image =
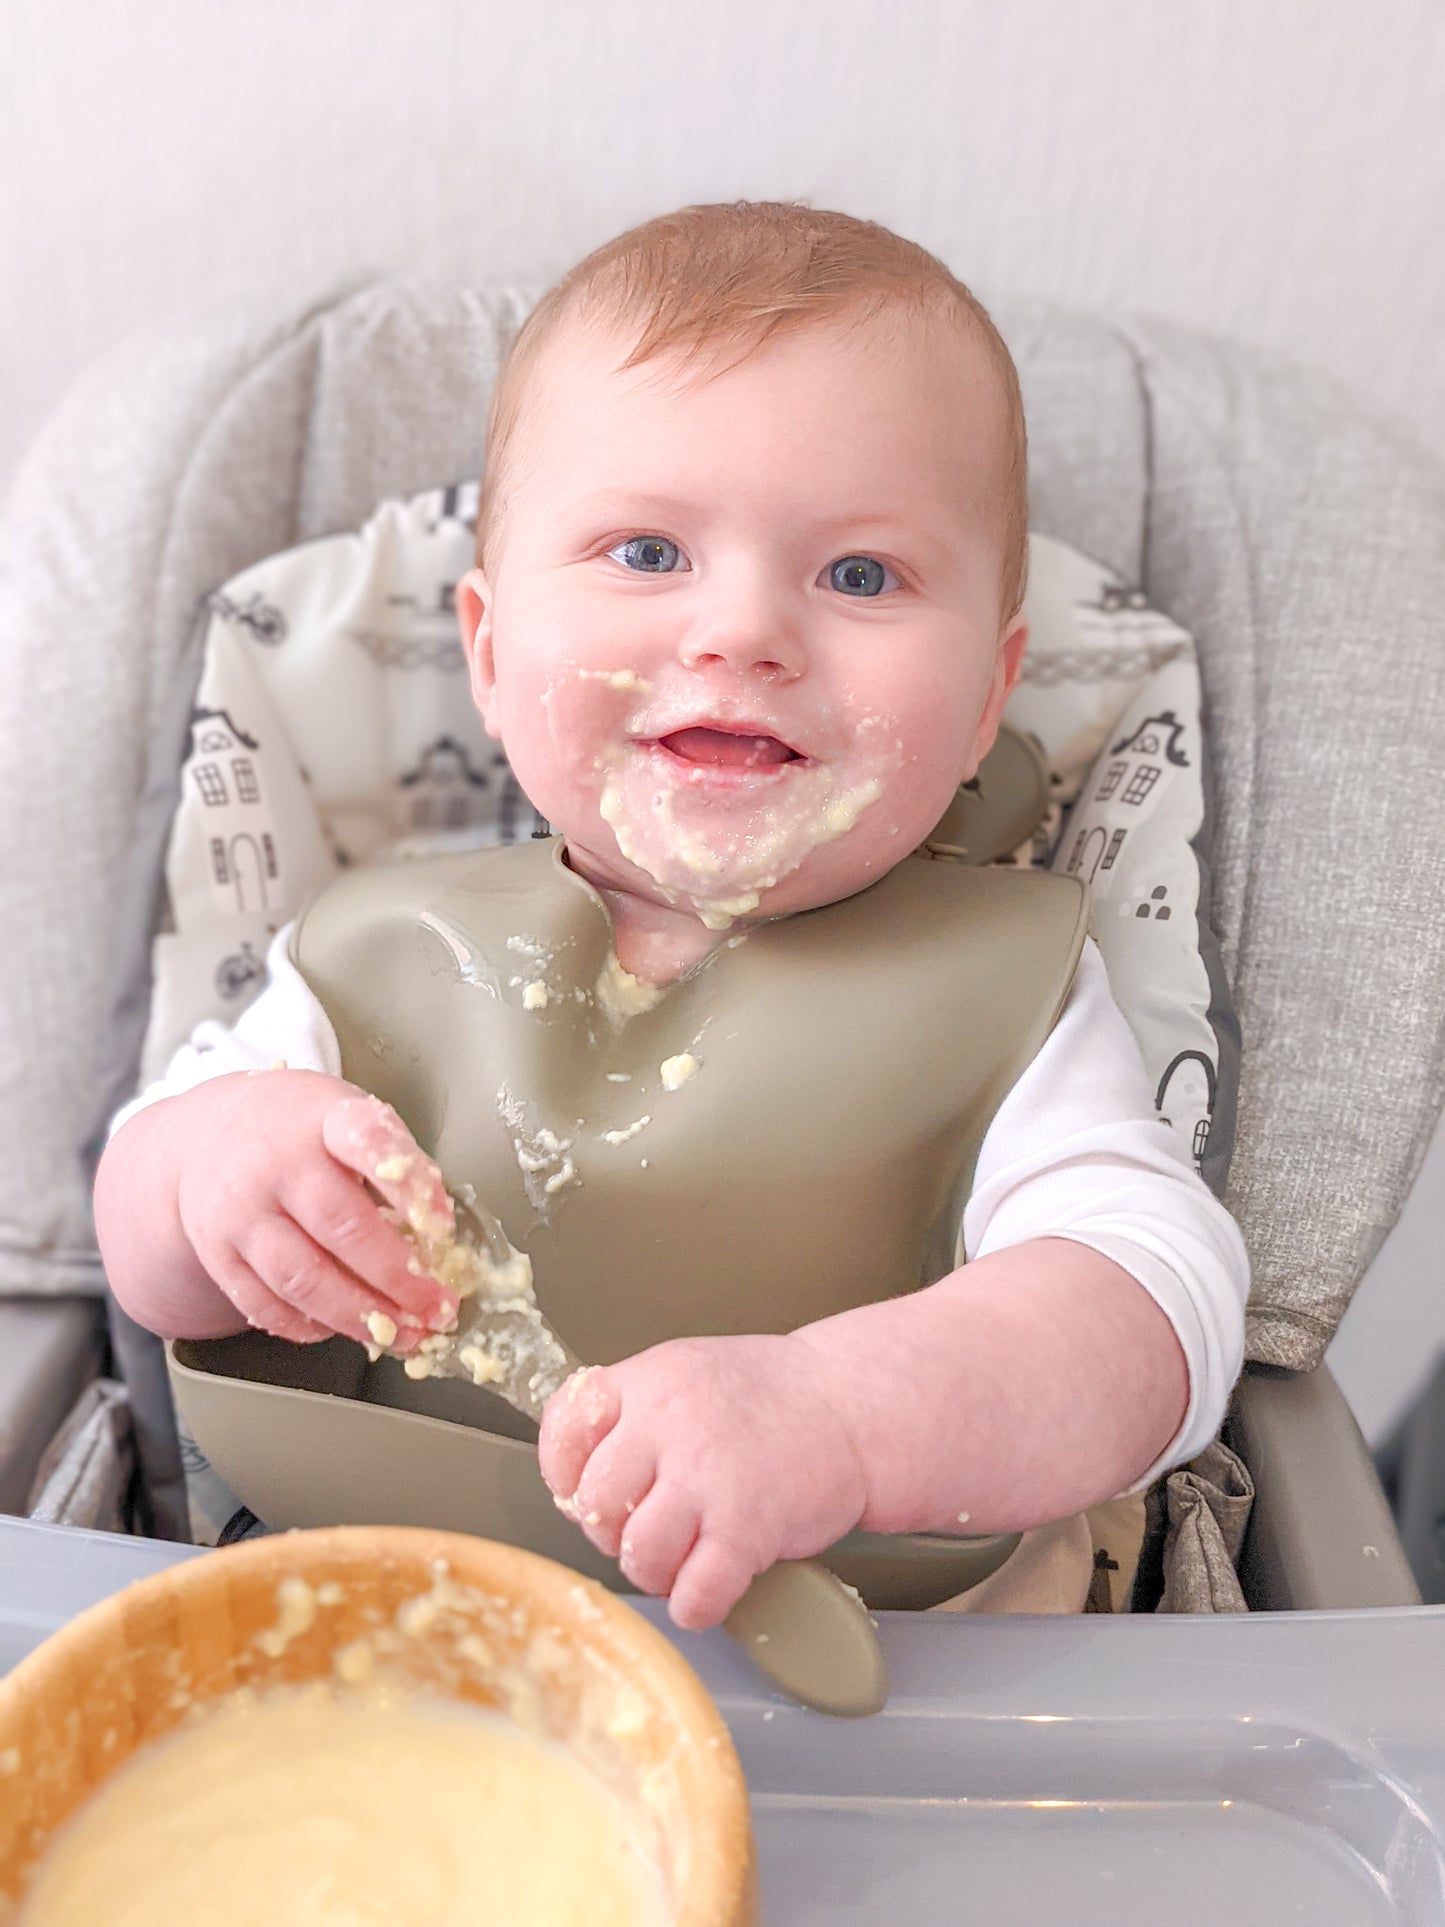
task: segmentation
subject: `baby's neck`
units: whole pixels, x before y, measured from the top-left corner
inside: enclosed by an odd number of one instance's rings
[[[728,933],[707,928],[693,912],[658,903],[600,882],[594,884],[610,911],[617,960],[629,974],[649,984],[665,985],[676,981],[712,953]]]

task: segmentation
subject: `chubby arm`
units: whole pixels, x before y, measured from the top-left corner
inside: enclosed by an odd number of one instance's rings
[[[403,1353],[456,1323],[457,1296],[425,1272],[397,1223],[450,1221],[451,1209],[438,1169],[421,1154],[394,1110],[325,1072],[279,1070],[226,1073],[144,1106],[119,1127],[102,1156],[95,1187],[96,1232],[112,1292],[134,1320],[166,1337],[224,1336],[253,1325],[294,1342],[312,1342],[339,1333]]]
[[[880,1532],[1018,1530],[1063,1517],[1130,1487],[1158,1457],[1181,1426],[1190,1390],[1185,1358],[1167,1317],[1127,1271],[1080,1243],[1046,1238],[978,1260],[909,1298],[853,1310],[781,1337],[680,1339],[573,1381],[549,1404],[542,1433],[542,1469],[565,1508],[643,1591],[669,1593],[675,1622],[695,1629],[719,1622],[755,1574],[777,1559],[811,1556],[856,1526]]]
[[[1084,1244],[1052,1237],[994,1252],[908,1299],[865,1307],[802,1329],[793,1336],[818,1362],[845,1410],[855,1449],[867,1469],[865,1503],[857,1523],[873,1531],[1022,1530],[1078,1511],[1131,1487],[1160,1456],[1181,1427],[1190,1393],[1186,1360],[1168,1318],[1128,1272]]]
[[[210,1108],[210,1086],[200,1086],[195,1091],[155,1102],[125,1122],[108,1142],[97,1169],[93,1200],[95,1230],[111,1293],[137,1323],[168,1338],[222,1337],[245,1329],[249,1320],[206,1272],[182,1226],[177,1197],[180,1160],[198,1100]]]
[[[289,958],[290,925],[268,947],[266,988],[233,1025],[204,1021],[172,1058],[164,1075],[119,1112],[97,1174],[94,1203],[97,1234],[112,1291],[135,1321],[167,1337],[223,1337],[252,1325],[299,1343],[339,1333],[370,1339],[367,1320],[378,1316],[398,1325],[397,1352],[415,1348],[421,1325],[445,1314],[445,1295],[415,1272],[417,1253],[393,1227],[417,1208],[449,1219],[450,1209],[437,1168],[421,1155],[396,1114],[342,1080],[340,1047],[325,1011]],[[406,1181],[380,1178],[376,1167],[399,1157],[408,1166]]]

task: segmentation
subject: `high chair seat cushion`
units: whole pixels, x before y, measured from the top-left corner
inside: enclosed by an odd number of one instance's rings
[[[1440,1106],[1445,1063],[1445,842],[1434,748],[1445,736],[1437,614],[1445,602],[1445,485],[1431,460],[1320,379],[1244,350],[1147,322],[1107,323],[1000,301],[996,313],[1019,361],[1030,420],[1034,526],[1104,564],[1195,637],[1199,649],[1216,808],[1211,907],[1246,1041],[1230,1195],[1255,1261],[1251,1356],[1301,1369],[1315,1363],[1411,1183]],[[140,342],[92,373],[59,411],[18,476],[0,527],[0,714],[24,719],[0,764],[7,857],[0,901],[12,938],[11,994],[0,1008],[4,1159],[0,1164],[0,1291],[99,1290],[88,1212],[88,1173],[102,1124],[134,1083],[150,992],[146,960],[160,900],[162,798],[182,760],[204,596],[245,568],[298,542],[359,527],[378,501],[479,471],[487,392],[499,357],[527,304],[522,295],[383,284],[290,315],[189,326]]]
[[[101,1369],[104,1356],[104,1319],[93,1299],[40,1299],[0,1301],[0,1513],[23,1514],[42,1455],[63,1420]]]
[[[268,942],[340,868],[514,840],[545,830],[469,701],[451,588],[470,565],[479,488],[470,482],[380,505],[360,530],[303,544],[243,571],[208,597],[202,657],[173,817],[173,785],[157,786],[152,807],[169,815],[163,927],[156,938],[142,1082],[156,1076],[201,1020],[233,1021],[260,990]],[[1239,1040],[1208,915],[1208,867],[1198,669],[1191,639],[1112,572],[1056,540],[1032,538],[1027,605],[1032,643],[1004,721],[1035,737],[1051,771],[1052,809],[1028,842],[1005,859],[1081,875],[1093,886],[1092,930],[1138,1041],[1163,1115],[1217,1191],[1224,1188],[1231,1145]],[[140,841],[149,851],[156,831],[144,824]]]

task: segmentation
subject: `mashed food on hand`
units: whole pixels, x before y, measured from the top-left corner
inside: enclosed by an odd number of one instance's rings
[[[212,1927],[473,1927],[486,1921],[529,1927],[586,1921],[589,1927],[660,1927],[666,1917],[658,1878],[634,1850],[623,1809],[606,1789],[563,1752],[496,1715],[403,1695],[349,1696],[316,1685],[234,1697],[141,1754],[106,1783],[57,1836],[21,1910],[20,1927],[156,1927],[156,1923],[203,1922]]]

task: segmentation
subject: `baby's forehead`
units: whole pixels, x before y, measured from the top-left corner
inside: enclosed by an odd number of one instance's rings
[[[981,335],[952,316],[881,307],[873,311],[822,316],[761,337],[734,330],[663,348],[641,360],[633,359],[641,325],[623,310],[562,317],[531,363],[513,422],[514,453],[527,460],[528,444],[546,443],[558,459],[600,430],[607,440],[645,427],[642,443],[619,443],[619,456],[662,438],[701,402],[703,419],[725,427],[777,406],[786,417],[798,389],[831,365],[835,377],[819,376],[835,412],[845,405],[860,428],[866,414],[874,438],[907,440],[923,416],[949,436],[955,431],[978,452],[991,445],[1004,457],[1011,438],[1008,395]],[[871,370],[883,376],[882,403],[869,410],[861,398]],[[856,405],[849,385],[854,361],[861,381]]]
[[[565,281],[543,303],[521,335],[492,402],[478,552],[484,554],[524,494],[536,505],[536,483],[549,495],[582,452],[624,469],[628,452],[663,462],[683,448],[740,447],[735,426],[754,439],[777,412],[791,431],[791,446],[825,461],[832,456],[812,432],[812,422],[856,423],[859,433],[843,445],[849,472],[871,451],[896,471],[933,472],[940,486],[992,517],[1001,508],[1010,583],[1021,593],[1025,563],[1026,445],[1021,395],[1011,356],[984,309],[956,281],[870,286],[807,309],[755,307],[739,326],[726,320],[739,311],[719,294],[715,316],[694,286],[684,306],[670,306],[666,288],[656,301],[629,300],[622,284],[600,285],[595,279],[573,290]],[[771,365],[758,379],[714,384],[718,376],[747,371],[760,359]],[[836,378],[812,373],[813,356],[833,359]],[[854,369],[839,344],[864,351]],[[737,410],[716,404],[719,390]],[[766,446],[770,458],[786,434]],[[856,393],[845,379],[857,372]]]
[[[913,354],[945,373],[964,367],[1002,392],[1004,385],[981,329],[964,310],[934,301],[927,305],[859,296],[833,310],[746,328],[728,327],[696,332],[637,354],[651,328],[652,316],[637,313],[620,301],[594,302],[561,312],[537,347],[527,372],[529,388],[539,374],[573,366],[597,380],[641,375],[646,385],[683,390],[747,363],[772,345],[786,343],[796,357],[822,359],[851,344],[864,351],[877,346]]]
[[[533,393],[523,401],[508,459],[507,506],[497,518],[544,545],[595,521],[639,519],[674,532],[677,524],[786,529],[799,547],[855,539],[866,525],[870,542],[904,544],[914,566],[948,578],[977,530],[1008,545],[1010,449],[1007,404],[985,357],[953,329],[869,316],[846,326],[794,328],[770,344],[710,338],[694,356],[673,350],[627,367],[636,334],[616,319],[560,330],[528,372]],[[833,363],[813,378],[812,358]]]

